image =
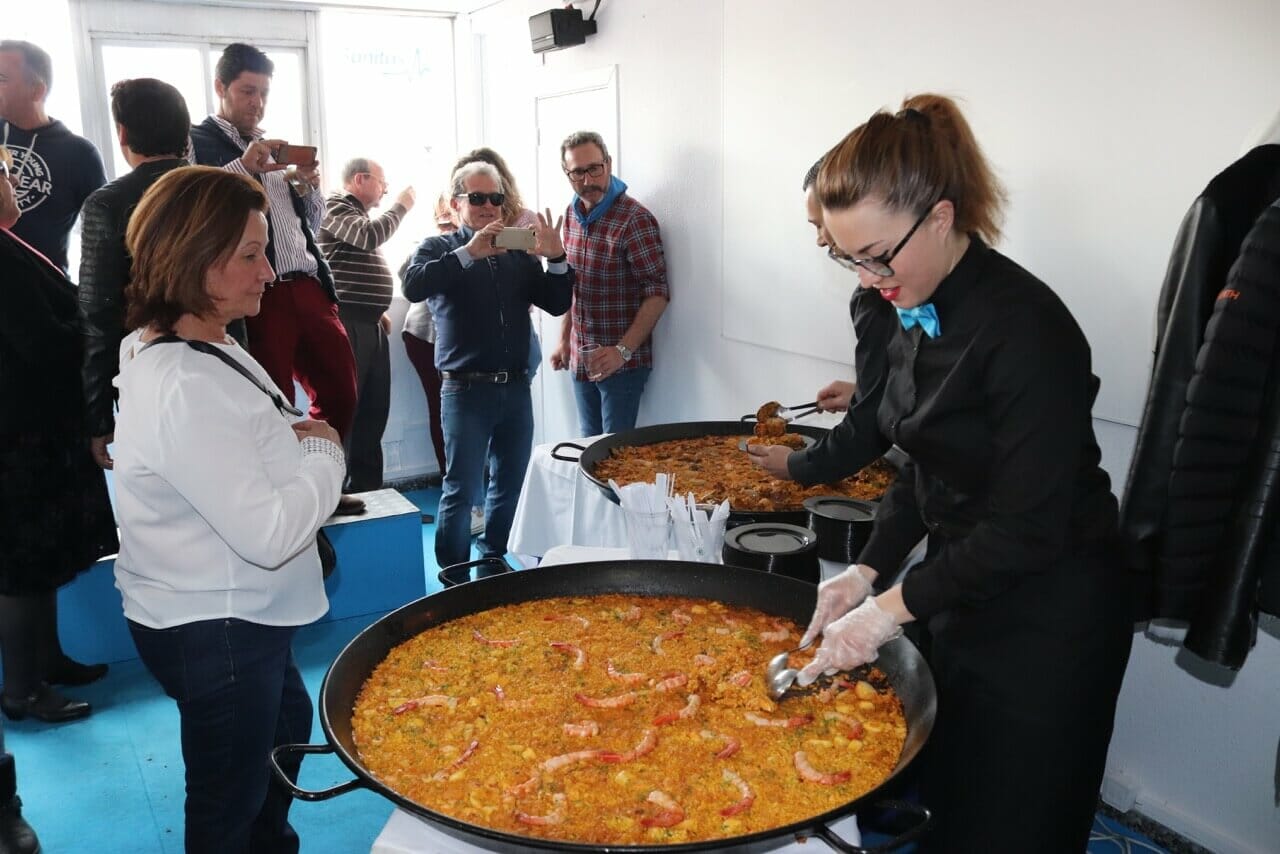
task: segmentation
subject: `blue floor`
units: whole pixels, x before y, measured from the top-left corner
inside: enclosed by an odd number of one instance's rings
[[[24,814],[38,831],[45,854],[177,854],[182,851],[183,766],[180,753],[177,711],[137,660],[114,664],[104,681],[68,692],[93,704],[95,713],[85,721],[51,726],[32,721],[4,722],[7,749],[15,755]],[[392,812],[388,802],[366,791],[357,790],[328,801],[295,803],[290,816],[306,854],[351,854],[368,851]],[[308,689],[315,699],[327,668],[346,643],[381,614],[373,614],[301,628],[294,649]],[[1099,815],[1088,851],[1092,854],[1159,854],[1166,850],[1111,819]],[[334,756],[309,756],[303,761],[300,786],[311,789],[326,788],[350,779],[350,774]],[[424,524],[422,530],[428,593],[435,592],[434,524]],[[435,515],[439,488],[404,493],[425,513]],[[311,742],[324,741],[316,719]],[[813,841],[815,853],[826,847]]]

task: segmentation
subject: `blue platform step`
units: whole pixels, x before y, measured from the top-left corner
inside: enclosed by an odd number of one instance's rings
[[[428,588],[424,563],[421,510],[396,490],[386,489],[358,494],[366,503],[366,513],[359,516],[331,517],[324,527],[338,555],[337,569],[325,583],[331,608],[320,623],[391,610],[425,595]],[[122,612],[120,595],[114,584],[114,557],[104,559],[59,590],[59,625],[65,651],[79,661],[112,662],[135,659],[137,655]],[[434,577],[430,579],[430,588],[437,588]]]

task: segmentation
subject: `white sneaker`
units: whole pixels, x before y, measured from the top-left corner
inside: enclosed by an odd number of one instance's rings
[[[479,507],[471,507],[471,525],[470,532],[473,537],[482,534],[485,529],[485,518],[483,508]]]

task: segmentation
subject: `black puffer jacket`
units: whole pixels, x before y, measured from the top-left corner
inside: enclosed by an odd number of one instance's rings
[[[1239,669],[1255,640],[1258,608],[1275,613],[1280,602],[1261,602],[1258,589],[1263,575],[1280,576],[1280,540],[1275,527],[1280,514],[1280,205],[1279,201],[1263,213],[1248,236],[1216,302],[1188,389],[1173,456],[1165,534],[1156,576],[1158,616],[1190,620],[1186,648],[1211,661]]]
[[[82,244],[78,294],[85,339],[83,382],[87,406],[88,427],[91,436],[104,436],[114,431],[113,405],[117,396],[112,382],[118,371],[118,350],[124,331],[125,309],[124,290],[130,278],[131,261],[125,247],[125,232],[130,216],[145,192],[160,176],[187,163],[181,158],[169,158],[141,164],[130,173],[98,189],[87,198],[81,210]]]
[[[1164,543],[1172,527],[1167,517],[1171,466],[1190,384],[1211,312],[1246,235],[1257,218],[1280,194],[1280,144],[1257,147],[1213,179],[1188,211],[1177,236],[1159,302],[1153,372],[1119,517],[1128,565],[1139,576],[1135,590],[1148,593],[1140,598],[1137,619],[1188,612],[1196,602],[1154,581],[1162,555],[1170,554]]]

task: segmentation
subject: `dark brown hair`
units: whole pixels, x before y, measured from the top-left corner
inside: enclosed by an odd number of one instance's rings
[[[127,144],[134,153],[146,157],[167,155],[177,157],[185,157],[191,124],[188,109],[181,93],[171,84],[152,78],[137,78],[117,81],[110,89],[111,110],[114,121],[124,129]]]
[[[247,218],[252,211],[267,212],[268,200],[259,184],[247,177],[208,166],[179,167],[163,175],[144,195],[129,220],[126,233],[126,247],[132,258],[132,277],[126,291],[128,329],[152,325],[168,331],[185,314],[204,316],[211,312],[214,304],[205,289],[208,272],[228,261],[244,233]]]
[[[491,164],[497,171],[501,180],[501,188],[506,197],[502,207],[504,223],[509,226],[514,225],[521,215],[525,207],[513,176],[503,158],[490,147],[482,147],[473,150],[459,158],[450,174],[454,174],[466,164],[476,162]]]
[[[954,99],[935,94],[921,94],[907,98],[896,115],[880,111],[850,133],[825,156],[817,181],[818,199],[825,209],[844,210],[867,198],[880,199],[890,210],[922,214],[928,207],[943,199],[951,201],[955,209],[954,229],[964,234],[974,233],[990,244],[998,241],[1006,192],[996,177]]]

